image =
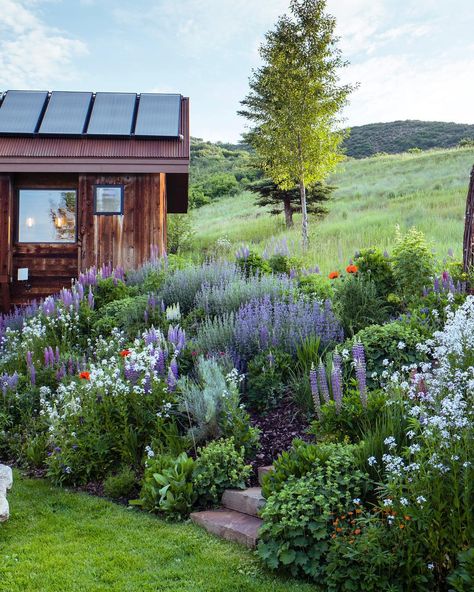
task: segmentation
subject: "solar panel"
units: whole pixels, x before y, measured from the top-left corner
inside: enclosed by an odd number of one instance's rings
[[[123,136],[131,134],[136,100],[136,94],[132,93],[99,93],[96,94],[87,133],[89,135],[116,135]]]
[[[153,94],[145,93],[140,95],[135,132],[135,136],[175,137],[179,137],[180,119],[181,94]]]
[[[7,91],[6,95],[0,108],[0,133],[7,134],[32,134],[35,132],[48,95],[47,91]]]
[[[66,134],[79,135],[83,133],[88,112],[92,96],[92,92],[77,92],[53,91],[50,98],[46,111],[39,130],[39,134]]]

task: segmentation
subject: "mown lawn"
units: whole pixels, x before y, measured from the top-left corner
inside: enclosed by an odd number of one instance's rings
[[[219,541],[191,524],[169,524],[153,516],[86,495],[64,491],[50,486],[47,482],[21,478],[17,471],[13,490],[10,495],[11,519],[0,527],[0,591],[5,592],[145,592],[149,591],[186,592],[238,591],[253,592],[276,591],[301,592],[314,590],[314,586],[278,578],[264,571],[254,554],[234,544]]]

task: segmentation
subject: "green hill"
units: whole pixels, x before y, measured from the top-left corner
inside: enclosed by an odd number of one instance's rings
[[[474,162],[474,148],[459,148],[373,157],[360,160],[351,159],[343,163],[330,181],[337,186],[334,200],[329,204],[330,213],[323,221],[310,223],[310,250],[305,256],[306,264],[319,264],[325,273],[332,268],[344,265],[357,249],[374,245],[390,250],[393,245],[396,226],[406,229],[415,225],[427,235],[439,257],[443,258],[451,247],[459,258],[462,252],[465,201],[471,168]],[[242,192],[232,197],[223,198],[192,212],[195,234],[192,247],[195,252],[222,253],[226,245],[230,253],[242,243],[253,244],[255,249],[261,252],[275,240],[286,239],[294,254],[301,254],[299,220],[296,215],[296,228],[286,232],[282,216],[274,217],[254,205],[254,196],[248,192]],[[229,240],[216,242],[225,237]]]
[[[446,122],[435,122],[411,120],[405,121],[396,121],[388,123],[377,123],[360,126],[352,127],[350,131],[350,136],[345,140],[344,147],[347,155],[356,158],[366,157],[380,152],[393,153],[401,153],[413,148],[418,148],[424,150],[435,148],[450,148],[458,145],[461,140],[467,138],[474,139],[474,125],[452,123]]]

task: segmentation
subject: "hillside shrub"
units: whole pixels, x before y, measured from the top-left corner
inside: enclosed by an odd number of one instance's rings
[[[273,272],[277,274],[284,274],[288,275],[292,274],[296,275],[300,271],[302,267],[302,262],[298,258],[287,255],[277,253],[268,258],[268,262]]]
[[[236,262],[239,267],[246,277],[258,275],[270,274],[272,270],[268,262],[260,255],[250,250],[246,247],[242,247],[236,254]]]
[[[94,289],[95,310],[100,309],[109,303],[113,301],[121,300],[129,296],[129,290],[125,283],[122,281],[112,277],[109,277],[105,279],[99,279]]]
[[[303,275],[298,278],[298,287],[301,294],[312,299],[317,299],[323,301],[332,300],[334,296],[333,284],[326,278],[318,274],[309,274],[307,275]]]
[[[355,256],[354,261],[358,268],[358,273],[365,278],[368,278],[375,283],[378,295],[386,298],[390,294],[395,291],[395,280],[391,264],[391,260],[389,256],[383,253],[380,249],[373,248],[361,249]]]
[[[109,475],[104,482],[104,492],[106,496],[114,499],[118,499],[130,496],[136,484],[136,477],[134,471],[127,467],[121,469],[118,473]]]
[[[434,272],[434,257],[424,235],[419,231],[412,227],[404,236],[398,230],[392,256],[393,266],[393,272],[397,291],[403,300],[407,300],[420,295],[425,287],[431,284],[432,279]]]
[[[252,470],[251,466],[245,464],[245,447],[236,448],[233,437],[230,438],[211,442],[206,447],[198,449],[198,456],[194,466],[193,478],[195,490],[198,498],[199,504],[205,507],[219,505],[223,492],[227,489],[245,489]]]
[[[474,589],[474,546],[458,554],[458,567],[448,576],[448,582],[454,592],[469,592]]]
[[[180,254],[189,250],[191,246],[194,233],[191,214],[167,214],[167,235],[166,239],[167,249],[170,254]]]

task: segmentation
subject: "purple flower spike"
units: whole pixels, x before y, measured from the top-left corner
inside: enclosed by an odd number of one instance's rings
[[[175,357],[171,360],[170,364],[170,368],[174,375],[177,381],[178,377],[178,366],[176,358]]]
[[[340,355],[336,352],[333,356],[333,366],[331,374],[331,382],[333,398],[335,403],[336,413],[339,414],[341,410],[342,406],[342,398],[343,394],[342,389],[342,373],[341,366],[342,360]]]
[[[94,308],[94,296],[91,288],[89,285],[88,300],[88,305],[91,310],[95,309]]]
[[[176,389],[177,381],[175,376],[170,366],[168,373],[167,382],[167,383],[169,391],[172,392]]]
[[[363,408],[366,409],[367,407],[367,390],[366,367],[365,350],[363,344],[358,342],[353,345],[353,357],[355,366],[355,370],[358,387],[361,401]]]
[[[325,402],[328,403],[330,399],[329,390],[326,371],[325,366],[321,360],[318,367],[317,375],[319,387],[319,390]]]
[[[35,385],[36,383],[36,372],[35,368],[33,364],[30,364],[29,369],[30,380],[32,385]]]
[[[318,387],[317,372],[312,365],[309,376],[310,380],[311,391],[314,404],[314,408],[317,416],[320,421],[322,417],[321,414],[321,408],[319,391]]]

